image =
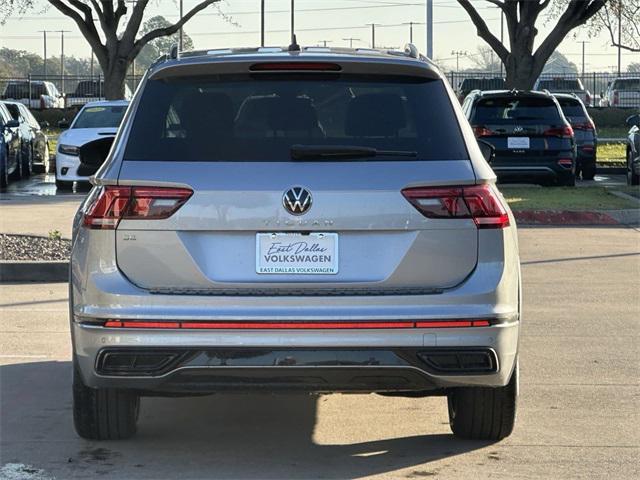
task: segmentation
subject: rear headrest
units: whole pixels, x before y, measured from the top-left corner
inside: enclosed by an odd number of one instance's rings
[[[269,127],[275,131],[313,131],[319,127],[317,113],[310,98],[300,97],[288,97],[286,98],[280,98],[278,102],[272,103],[269,107],[268,119]]]
[[[215,93],[194,91],[186,95],[183,99],[180,115],[182,124],[186,128],[187,132],[192,131],[192,133],[198,134],[204,131],[209,132],[214,135],[227,135],[233,133],[233,107],[232,102],[229,96],[223,93]]]
[[[402,99],[399,95],[383,93],[377,94],[368,94],[360,95],[350,100],[347,112],[345,132],[348,136],[395,136],[401,128],[405,127],[406,123],[405,113]]]

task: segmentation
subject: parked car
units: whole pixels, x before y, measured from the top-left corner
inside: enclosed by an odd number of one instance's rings
[[[511,90],[513,91],[473,92],[466,98],[463,108],[477,138],[490,143],[495,149],[495,156],[491,164],[500,181],[553,184],[573,187],[575,179],[576,148],[573,129],[564,115],[557,100],[548,92]]]
[[[582,102],[587,106],[592,106],[593,100],[591,93],[584,87],[580,79],[576,78],[539,78],[534,86],[534,90],[538,91],[542,91],[546,90],[553,94],[558,93],[563,93],[574,94],[579,97]]]
[[[638,185],[640,182],[640,111],[639,113],[631,116],[625,121],[630,128],[626,143],[627,183],[630,185]]]
[[[574,94],[554,94],[562,110],[564,115],[569,122],[574,132],[577,150],[575,173],[576,178],[581,178],[584,180],[593,180],[596,172],[597,144],[597,134],[595,124],[581,100]]]
[[[625,108],[640,108],[640,77],[635,77],[633,78],[627,77],[625,78],[617,78],[610,83],[604,96],[603,106],[607,106]]]
[[[155,63],[145,76],[106,161],[96,175],[95,184],[75,217],[70,272],[74,378],[73,407],[76,432],[86,439],[119,439],[135,434],[140,396],[248,391],[377,392],[390,395],[448,395],[451,428],[458,437],[497,440],[510,434],[514,425],[518,379],[517,358],[521,295],[516,229],[513,216],[494,184],[495,179],[443,75],[411,45],[404,53],[301,48],[296,45],[289,51],[252,49],[200,52]]]
[[[74,93],[67,95],[66,100],[66,107],[79,107],[89,102],[96,101],[105,100],[104,87],[104,80],[84,80],[78,82]],[[127,84],[125,84],[125,91],[124,100],[130,100],[132,96],[131,90]]]
[[[23,162],[28,162],[28,165],[23,166],[23,173],[27,172],[29,176],[32,170],[41,171],[49,173],[49,151],[47,135],[43,131],[40,125],[26,106],[20,102],[5,101],[4,103],[13,118],[20,122],[20,131],[22,150]],[[48,122],[43,122],[41,126],[48,127]]]
[[[46,81],[9,81],[6,86],[1,98],[4,100],[12,100],[17,101],[26,105],[32,109],[41,109],[64,108],[64,96],[60,93],[52,82]]]
[[[18,130],[19,126],[19,122],[13,119],[4,104],[0,101],[0,188],[7,188],[10,178],[18,179],[21,178],[20,139]]]
[[[89,175],[84,175],[79,171],[80,163],[80,148],[85,144],[100,138],[115,136],[126,111],[129,102],[125,100],[116,101],[103,101],[87,103],[77,114],[70,125],[65,122],[58,124],[62,128],[68,128],[59,136],[56,151],[56,166],[55,170],[56,180],[56,186],[60,189],[71,189],[75,181],[87,182]]]
[[[458,99],[461,104],[467,95],[474,90],[501,90],[506,88],[505,79],[498,77],[493,78],[465,78],[459,84],[457,93]]]

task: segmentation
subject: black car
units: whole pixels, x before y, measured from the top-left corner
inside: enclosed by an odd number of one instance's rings
[[[457,93],[459,101],[462,103],[467,95],[474,90],[500,90],[506,88],[505,78],[496,77],[494,78],[466,78],[459,84]]]
[[[13,119],[4,104],[0,103],[0,188],[5,188],[9,182],[9,178],[21,179],[21,168],[20,139],[18,131],[19,122]]]
[[[583,103],[575,94],[554,94],[560,105],[565,116],[573,128],[577,151],[576,167],[575,176],[584,180],[593,180],[596,172],[597,140],[597,134],[595,125]]]
[[[627,139],[626,155],[627,159],[627,183],[630,185],[636,185],[640,184],[640,114],[636,114],[627,118],[626,123],[630,128]]]
[[[495,155],[491,165],[500,181],[518,182],[575,186],[575,178],[576,148],[573,129],[564,115],[557,100],[547,92],[521,91],[507,91],[471,92],[463,104],[463,109],[474,131],[476,137],[490,143],[495,149]]]
[[[31,174],[33,169],[37,169],[44,172],[47,169],[49,152],[47,137],[42,130],[40,125],[26,106],[18,102],[11,102],[5,101],[4,104],[14,120],[19,121],[19,126],[18,131],[20,136],[21,144],[22,176],[27,178]]]

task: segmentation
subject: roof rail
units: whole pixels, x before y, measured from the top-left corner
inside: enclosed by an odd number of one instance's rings
[[[170,47],[169,58],[175,60],[180,58],[180,53],[178,48],[178,44],[173,44],[171,48]]]

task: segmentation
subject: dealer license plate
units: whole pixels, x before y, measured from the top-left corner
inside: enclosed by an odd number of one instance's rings
[[[337,274],[339,265],[338,260],[338,233],[322,233],[305,234],[297,233],[257,233],[256,238],[256,273],[263,274],[326,275]]]

